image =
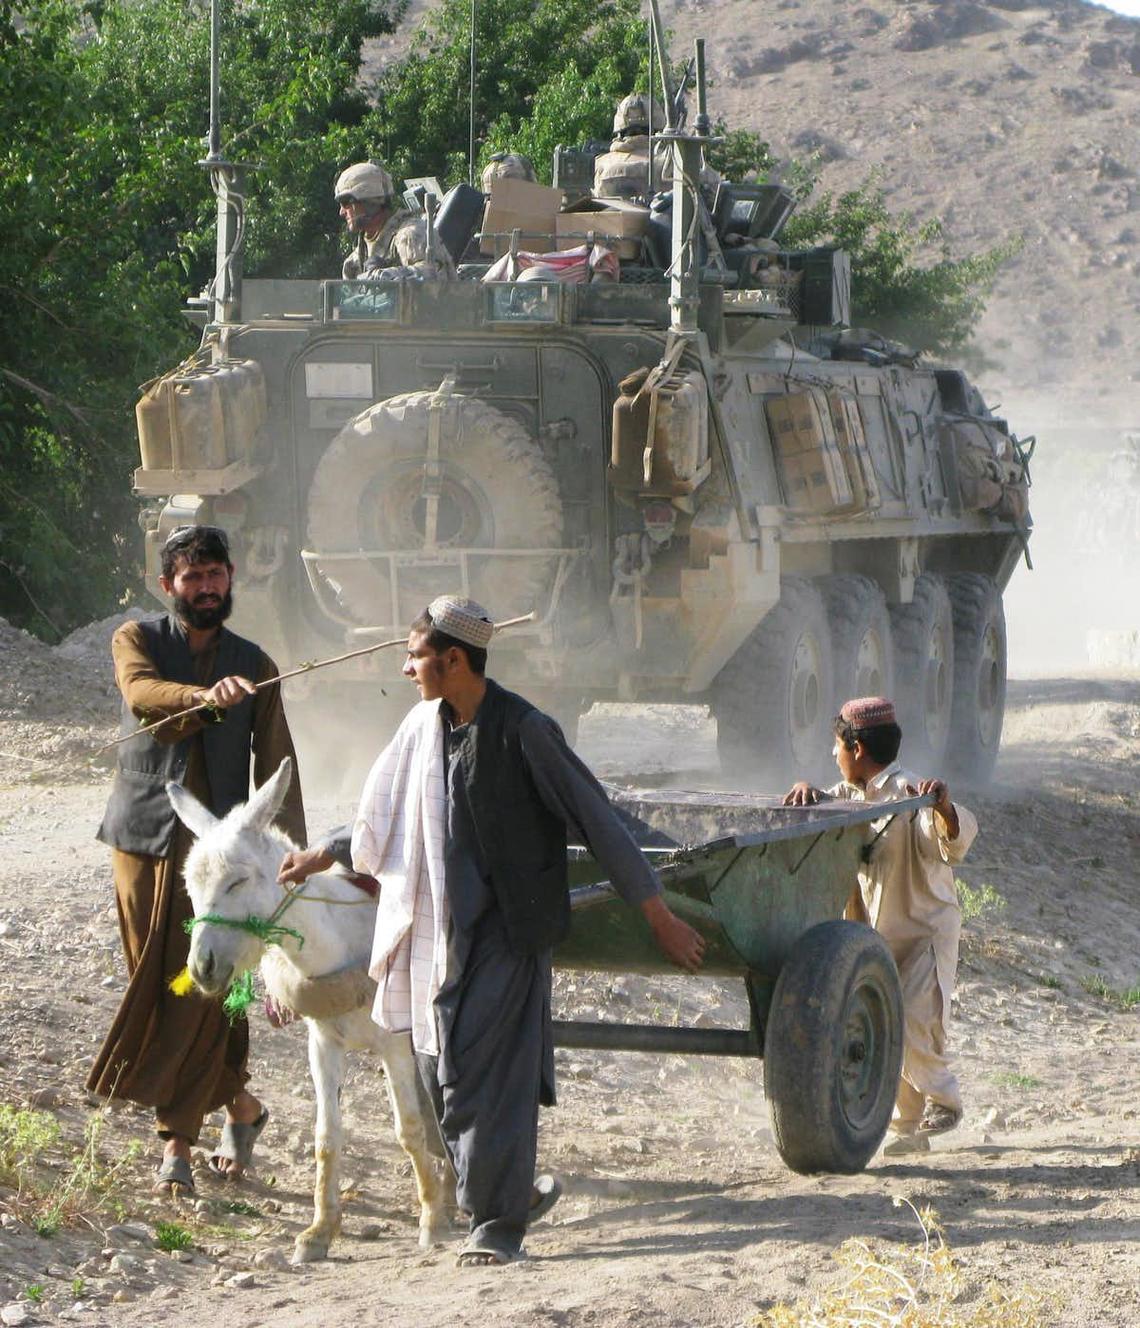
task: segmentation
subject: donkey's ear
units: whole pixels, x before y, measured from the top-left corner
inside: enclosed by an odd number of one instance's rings
[[[218,819],[193,795],[180,785],[170,781],[165,786],[167,795],[178,817],[199,839],[218,824]]]
[[[285,757],[275,772],[253,795],[247,804],[243,818],[244,824],[256,830],[263,831],[268,828],[282,807],[288,792],[292,778],[293,764],[291,758]]]

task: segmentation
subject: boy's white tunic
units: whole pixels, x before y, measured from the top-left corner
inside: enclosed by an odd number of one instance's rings
[[[375,762],[365,783],[352,833],[353,867],[380,880],[381,893],[369,973],[379,983],[372,1016],[383,1029],[412,1032],[415,1050],[434,1055],[440,1054],[432,1005],[445,977],[448,915],[444,871],[447,797],[443,760],[443,731],[439,700],[421,702],[414,706]]]
[[[958,1110],[961,1106],[958,1084],[946,1060],[946,1030],[957,965],[961,919],[952,866],[964,858],[978,832],[977,820],[969,810],[955,802],[959,823],[958,837],[949,840],[943,820],[930,808],[923,808],[916,817],[898,817],[871,848],[870,862],[860,868],[859,882],[863,919],[880,932],[894,956],[902,987],[905,1026],[903,1068],[895,1124],[905,1129],[921,1118],[924,1097]],[[893,762],[861,788],[843,782],[830,791],[838,798],[873,803],[907,797],[907,785],[917,787],[918,779]],[[872,833],[882,830],[884,822],[872,822]]]

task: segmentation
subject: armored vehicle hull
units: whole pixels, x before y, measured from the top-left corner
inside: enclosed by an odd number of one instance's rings
[[[496,642],[495,675],[546,705],[572,731],[576,716],[595,699],[708,702],[719,719],[722,757],[733,766],[760,765],[774,777],[820,769],[830,748],[829,719],[847,694],[896,693],[911,763],[940,769],[947,754],[971,776],[989,773],[1000,738],[1006,672],[1001,593],[1026,544],[1025,455],[960,372],[918,367],[888,345],[798,324],[794,282],[748,290],[702,281],[694,331],[682,339],[671,328],[670,289],[659,272],[647,279],[593,284],[245,281],[241,316],[209,327],[202,356],[152,387],[138,408],[143,460],[134,484],[147,498],[148,573],[156,587],[158,547],[170,527],[194,519],[223,525],[231,534],[240,577],[238,621],[285,664],[399,633],[437,592],[462,589],[503,618],[534,611],[537,619]],[[380,715],[394,689],[390,723],[407,705],[391,652],[311,679],[312,692],[367,687],[366,708]]]
[[[555,190],[512,178],[495,182],[477,235],[479,195],[461,183],[440,202],[438,235],[459,265],[459,281],[422,280],[403,267],[361,282],[241,281],[242,171],[221,158],[214,69],[208,165],[218,202],[218,261],[199,355],[152,385],[137,408],[142,459],[135,488],[154,501],[145,515],[148,571],[157,593],[158,550],[169,528],[193,519],[229,530],[239,571],[238,623],[291,664],[400,634],[435,594],[456,590],[481,600],[499,620],[534,612],[534,621],[497,638],[493,671],[560,718],[572,737],[578,714],[595,699],[707,702],[716,714],[723,762],[780,779],[827,769],[831,720],[844,696],[894,694],[912,767],[988,775],[1000,742],[1007,666],[1002,592],[1029,536],[1027,452],[959,371],[923,367],[906,349],[850,328],[850,262],[841,250],[783,251],[777,238],[796,202],[783,185],[732,185],[708,171],[702,42],[695,44],[697,112],[690,132],[653,0],[650,24],[666,124],[648,129],[646,151],[667,158],[670,193],[630,201],[590,198],[591,149],[555,150]],[[396,656],[380,652],[302,679],[323,706],[338,691],[354,738],[368,719],[390,729],[407,707]],[[429,242],[435,203],[424,201]]]

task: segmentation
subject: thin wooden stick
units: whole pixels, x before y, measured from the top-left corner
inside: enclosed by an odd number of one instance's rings
[[[322,661],[306,663],[254,685],[254,692],[293,677],[384,649],[407,644],[407,635],[354,650]],[[205,702],[140,727],[129,734],[119,736],[96,750],[95,756],[117,745],[165,725],[210,708],[212,703]],[[493,624],[494,632],[534,620],[537,614],[531,613]]]

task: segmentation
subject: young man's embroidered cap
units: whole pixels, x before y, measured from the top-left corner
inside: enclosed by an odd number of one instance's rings
[[[839,717],[856,729],[872,729],[897,723],[894,705],[889,699],[882,697],[864,697],[849,700],[842,706]]]
[[[445,634],[474,647],[486,648],[492,639],[494,628],[490,616],[484,608],[473,600],[444,595],[438,597],[429,604],[428,612],[436,629]]]

